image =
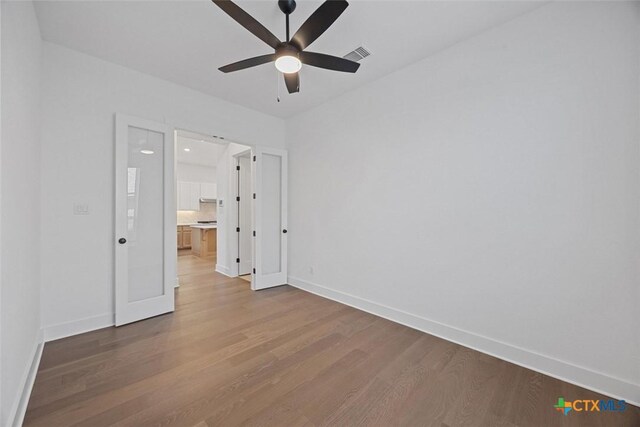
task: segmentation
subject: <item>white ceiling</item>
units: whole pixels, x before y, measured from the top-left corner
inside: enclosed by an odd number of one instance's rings
[[[373,55],[363,60],[357,74],[333,72],[306,66],[301,70],[301,93],[288,95],[273,65],[269,64],[225,75],[216,69],[220,66],[243,59],[272,52],[271,48],[232,20],[209,0],[184,1],[39,1],[36,6],[42,37],[47,40],[275,116],[289,117],[406,66],[455,43],[534,9],[544,3],[537,1],[353,1],[332,27],[306,50],[342,56],[359,46],[365,46]],[[284,38],[284,18],[275,1],[251,1],[240,0],[236,2],[280,38]],[[298,8],[291,16],[292,34],[322,1],[298,1]],[[280,85],[281,102],[276,102],[277,81]]]
[[[226,148],[226,143],[221,143],[216,138],[191,132],[179,130],[177,131],[176,146],[176,162],[180,164],[190,164],[216,168],[219,158]],[[184,150],[189,148],[189,152]]]

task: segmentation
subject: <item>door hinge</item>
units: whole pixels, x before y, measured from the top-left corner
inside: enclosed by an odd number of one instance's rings
[[[254,275],[255,273],[256,275],[256,270],[254,267],[252,270]]]
[[[256,237],[256,232],[254,229],[253,233],[253,237]]]
[[[236,230],[236,232],[240,232],[240,227],[237,227]]]
[[[240,263],[240,258],[236,258],[236,263]]]
[[[238,171],[240,170],[240,166],[238,164],[236,167],[237,172]]]
[[[253,159],[254,163],[256,161],[256,157],[254,154]]]
[[[240,199],[240,196],[237,196],[236,198],[236,202],[237,200],[239,203]]]
[[[253,199],[256,199],[256,193],[253,193]]]

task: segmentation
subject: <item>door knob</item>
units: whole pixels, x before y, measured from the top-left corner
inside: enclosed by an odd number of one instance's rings
[[[282,232],[286,234],[287,233],[287,229],[283,229]]]
[[[125,244],[126,243],[126,239],[125,238],[121,238],[117,241],[121,244]]]

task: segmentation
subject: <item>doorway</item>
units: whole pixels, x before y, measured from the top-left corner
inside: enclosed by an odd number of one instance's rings
[[[193,280],[204,272],[213,271],[227,277],[249,276],[251,290],[258,290],[287,284],[287,156],[285,150],[249,146],[194,132],[176,130],[168,124],[116,114],[115,211],[115,272],[116,326],[122,325],[173,311],[183,280],[178,275],[178,250],[188,251],[189,257],[198,257],[189,270]],[[205,158],[216,165],[215,181],[200,175],[189,175],[175,167],[189,157],[193,164]],[[216,162],[207,155],[198,155],[197,142],[220,155]],[[189,219],[178,222],[179,211],[185,211]],[[190,145],[180,145],[175,142],[181,135]],[[199,287],[208,287],[216,283],[198,283]]]
[[[178,259],[184,261],[183,257],[189,257],[200,265],[215,270],[218,248],[217,211],[218,185],[217,170],[218,164],[228,145],[211,136],[184,130],[176,130],[175,135],[176,167],[176,193],[177,237]],[[178,283],[186,279],[184,272],[180,272],[180,266],[186,264],[178,261]]]

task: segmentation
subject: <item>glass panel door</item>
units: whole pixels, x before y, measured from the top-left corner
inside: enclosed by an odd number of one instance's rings
[[[174,310],[174,287],[176,280],[177,245],[175,235],[176,229],[176,216],[174,170],[174,144],[172,131],[167,125],[124,115],[116,115],[115,186],[115,266],[116,326],[169,312]]]
[[[287,154],[285,150],[257,147],[253,151],[254,159],[253,166],[254,192],[256,196],[254,201],[253,218],[254,229],[256,232],[253,261],[255,270],[253,274],[252,289],[256,290],[287,284]]]
[[[163,245],[164,219],[163,209],[164,201],[164,170],[164,134],[154,131],[128,126],[127,217],[128,263],[128,301],[132,302],[164,295],[164,249]]]

